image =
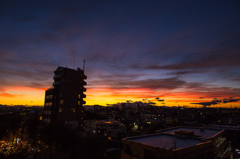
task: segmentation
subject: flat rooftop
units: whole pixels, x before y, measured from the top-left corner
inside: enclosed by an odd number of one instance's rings
[[[143,136],[134,138],[134,137],[127,139],[128,140],[152,146],[160,147],[164,148],[168,148],[169,149],[174,147],[174,141],[176,141],[176,147],[177,149],[182,148],[193,146],[198,144],[202,143],[202,141],[195,139],[180,139],[175,137],[175,136],[164,134],[159,134],[159,135]]]
[[[205,129],[202,131],[198,128],[190,128],[184,127],[180,127],[178,128],[174,128],[169,130],[163,131],[162,132],[164,133],[171,134],[175,135],[175,131],[193,131],[194,133],[194,135],[199,135],[203,137],[203,138],[207,138],[212,137],[220,132],[221,132],[221,130],[217,130]]]

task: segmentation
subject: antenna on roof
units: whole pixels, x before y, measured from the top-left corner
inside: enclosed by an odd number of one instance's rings
[[[83,72],[85,68],[85,59],[83,62]]]

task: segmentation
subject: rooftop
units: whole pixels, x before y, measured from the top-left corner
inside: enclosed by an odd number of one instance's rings
[[[164,131],[160,131],[162,130],[158,131],[161,132],[169,134],[175,135],[175,131],[193,131],[194,135],[196,135],[200,137],[207,138],[208,138],[212,137],[220,132],[221,132],[221,130],[217,130],[207,129],[200,130],[199,128],[193,128],[183,127],[179,127],[177,128],[171,129]]]
[[[145,137],[143,136],[141,137],[131,138],[128,140],[132,141],[148,145],[153,146],[165,148],[167,148],[169,149],[174,147],[174,142],[176,143],[176,147],[177,149],[182,148],[193,146],[199,144],[203,142],[201,140],[193,139],[184,139],[176,138],[175,136],[164,134],[157,134],[159,135],[155,135],[149,136],[149,135]]]
[[[147,135],[145,135],[125,138],[122,140],[135,142],[151,146],[165,148],[171,149],[171,148],[175,149],[179,149],[193,146],[204,143],[205,142],[210,142],[205,139],[207,139],[213,137],[223,131],[221,130],[208,129],[189,127],[175,127],[173,128],[165,129],[157,131],[158,133]]]

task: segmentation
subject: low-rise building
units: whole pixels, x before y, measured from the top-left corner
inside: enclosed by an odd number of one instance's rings
[[[91,135],[102,135],[107,137],[112,138],[118,137],[118,133],[125,133],[126,128],[123,124],[118,121],[112,120],[107,121],[103,120],[86,120],[84,121],[85,125],[85,130],[88,136]]]
[[[177,158],[191,159],[216,158],[232,158],[231,147],[227,140],[223,136],[225,130],[219,130],[199,128],[189,127],[175,127],[173,128],[161,130],[154,134],[146,135],[125,138],[121,139],[124,146],[121,157],[123,159],[145,159],[150,158],[154,159]]]

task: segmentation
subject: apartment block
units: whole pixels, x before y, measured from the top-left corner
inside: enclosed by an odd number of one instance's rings
[[[83,116],[84,118],[84,109],[83,105],[85,104],[84,98],[86,98],[85,91],[86,93],[86,88],[85,88],[87,76],[84,74],[84,70],[77,68],[77,70],[72,69],[63,67],[58,67],[54,72],[53,81],[52,87],[45,91],[44,117],[43,120],[46,125],[51,123],[58,124],[66,124],[70,125],[74,129],[83,129],[84,125]]]

